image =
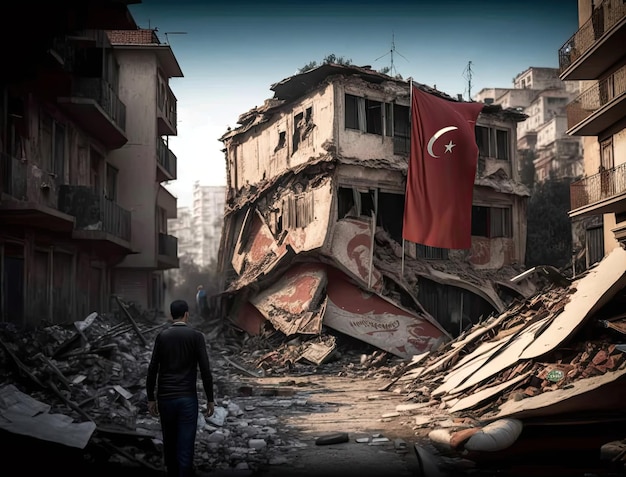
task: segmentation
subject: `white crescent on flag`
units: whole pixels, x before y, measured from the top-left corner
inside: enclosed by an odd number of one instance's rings
[[[430,155],[434,158],[436,158],[441,157],[436,155],[435,155],[432,148],[436,140],[440,137],[447,132],[458,129],[457,127],[453,126],[448,126],[450,127],[445,127],[437,131],[430,139],[427,146],[427,150]]]

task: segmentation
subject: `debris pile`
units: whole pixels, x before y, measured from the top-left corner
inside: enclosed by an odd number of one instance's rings
[[[476,325],[435,352],[414,357],[405,374],[393,383],[410,397],[414,403],[421,403],[418,434],[429,437],[445,453],[471,458],[476,462],[495,459],[498,450],[510,459],[516,448],[526,446],[525,460],[529,460],[536,449],[529,451],[529,440],[539,442],[532,429],[550,426],[553,434],[560,431],[565,435],[580,432],[586,450],[598,457],[600,447],[612,439],[624,437],[626,350],[624,343],[626,316],[623,311],[626,300],[626,251],[617,248],[597,266],[566,287],[553,285],[532,297],[512,304],[507,310]],[[504,428],[509,439],[512,432],[515,437],[504,445],[495,445],[492,452],[477,452],[470,441],[477,432],[503,436]],[[541,451],[561,445],[558,439],[547,441],[544,436]],[[586,426],[604,424],[592,439],[589,430],[581,431]],[[446,426],[441,425],[441,410],[450,414]],[[430,419],[424,414],[429,407],[433,414]]]
[[[120,301],[120,313],[113,315],[92,314],[76,323],[46,325],[30,330],[18,329],[4,322],[0,328],[0,429],[16,436],[22,435],[79,449],[86,459],[97,459],[95,463],[155,471],[162,468],[162,445],[159,421],[147,414],[145,378],[155,335],[169,323],[164,319],[156,321],[143,317],[133,317],[126,306]],[[242,380],[232,374],[254,377],[277,375],[304,375],[318,373],[396,377],[404,372],[404,363],[397,357],[341,334],[332,335],[325,328],[320,335],[289,337],[277,330],[269,330],[264,336],[249,336],[219,320],[192,320],[192,326],[204,332],[207,340],[216,391],[216,414],[205,420],[200,417],[196,446],[196,465],[199,470],[222,469],[255,470],[262,466],[286,463],[290,450],[302,444],[281,437],[278,426],[280,415],[312,411],[306,395],[298,392],[287,394],[237,385]],[[201,409],[206,407],[203,393],[199,393]]]

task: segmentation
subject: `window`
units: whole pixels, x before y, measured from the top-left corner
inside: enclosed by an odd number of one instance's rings
[[[106,163],[106,189],[105,194],[106,198],[112,201],[117,201],[117,185],[118,169],[111,165],[112,164]]]
[[[286,143],[286,132],[284,131],[280,131],[279,134],[279,138],[278,143],[274,150],[274,152],[276,152],[281,149],[285,147]]]
[[[65,171],[65,138],[65,127],[56,121],[47,113],[41,111],[40,120],[40,156],[42,168],[49,172],[53,172],[59,178],[63,180]]]
[[[410,148],[410,126],[409,122],[410,110],[408,106],[404,106],[395,104],[393,106],[393,125],[394,147],[394,153],[408,153]]]
[[[475,126],[475,134],[476,140],[479,150],[479,155],[483,157],[496,158],[494,159],[509,161],[510,130],[506,129],[480,126]]]
[[[512,237],[512,232],[511,207],[494,207],[472,206],[472,236],[477,236],[490,238],[507,237]]]
[[[382,122],[382,109],[383,103],[376,101],[365,99],[366,119],[366,132],[373,134],[382,135],[383,131]]]
[[[353,95],[345,94],[345,128],[350,129],[359,129],[358,113],[358,98]]]

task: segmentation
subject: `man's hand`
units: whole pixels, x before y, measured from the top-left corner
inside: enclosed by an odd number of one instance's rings
[[[157,417],[159,416],[158,408],[157,406],[157,402],[155,401],[148,401],[147,403],[148,411],[152,416]]]
[[[214,413],[214,403],[212,402],[208,402],[207,405],[207,409],[205,413],[205,417],[211,417]]]

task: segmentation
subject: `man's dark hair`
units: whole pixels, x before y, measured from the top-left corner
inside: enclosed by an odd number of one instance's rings
[[[171,303],[170,307],[170,311],[171,315],[174,320],[181,319],[183,318],[185,314],[189,311],[189,307],[186,301],[182,300],[176,300]]]

